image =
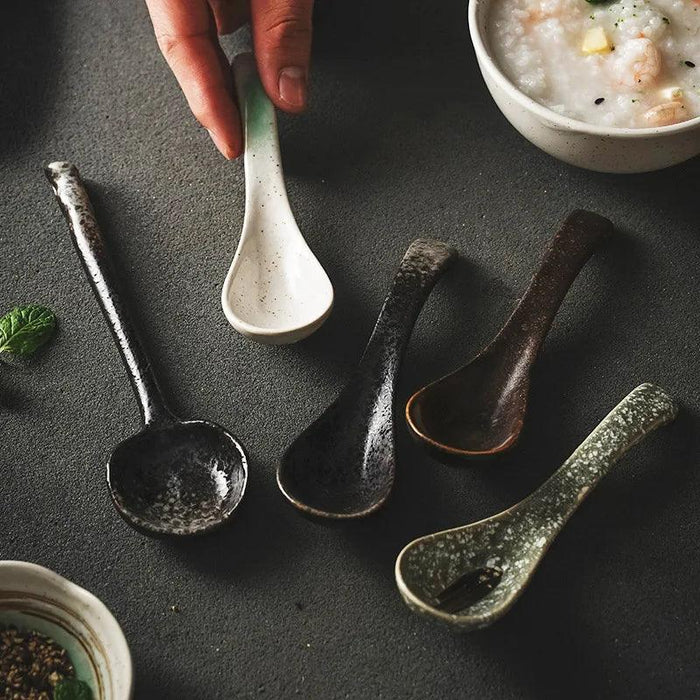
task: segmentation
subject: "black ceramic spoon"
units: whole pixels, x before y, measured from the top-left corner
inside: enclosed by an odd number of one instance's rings
[[[394,387],[402,356],[419,312],[438,278],[457,255],[454,249],[439,241],[420,239],[413,242],[405,254],[360,363],[353,377],[333,404],[293,442],[284,455],[277,476],[280,489],[292,504],[309,514],[330,518],[353,518],[367,515],[381,506],[390,494],[394,478],[394,433],[393,410]]]
[[[182,421],[176,418],[166,406],[146,354],[138,340],[118,292],[101,233],[87,193],[75,166],[63,161],[47,165],[45,171],[71,230],[73,241],[90,283],[112,332],[139,403],[145,428],[116,446],[108,462],[107,477],[112,499],[119,513],[134,527],[148,534],[169,535],[188,535],[202,533],[220,525],[230,517],[242,499],[247,481],[247,458],[241,445],[233,436],[217,424],[202,420]]]
[[[409,400],[406,407],[407,423],[414,436],[439,457],[475,458],[489,456],[505,451],[515,443],[521,431],[526,411],[530,372],[541,345],[568,290],[600,240],[613,232],[613,226],[609,220],[588,211],[578,210],[569,215],[551,242],[540,265],[527,290],[506,324],[491,343],[465,366],[417,391]]]

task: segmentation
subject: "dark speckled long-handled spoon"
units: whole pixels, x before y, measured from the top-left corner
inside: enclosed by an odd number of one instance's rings
[[[241,445],[233,436],[217,424],[202,420],[181,421],[174,416],[165,404],[147,356],[138,340],[117,289],[100,230],[88,196],[76,167],[70,163],[56,162],[48,165],[45,171],[71,230],[74,244],[93,290],[111,329],[138,400],[144,425],[141,431],[118,445],[109,459],[107,472],[109,489],[116,508],[129,524],[148,534],[167,535],[191,535],[211,530],[228,520],[242,499],[247,481],[247,458]]]
[[[394,433],[393,410],[394,387],[402,356],[419,312],[437,279],[457,255],[454,249],[439,241],[419,239],[413,242],[405,254],[356,372],[335,402],[309,427],[300,435],[284,454],[277,476],[279,487],[292,504],[309,514],[330,518],[353,518],[367,515],[381,506],[390,494],[394,478]]]
[[[526,499],[502,513],[476,523],[426,536],[412,542],[399,554],[395,569],[397,585],[406,603],[415,611],[437,619],[465,631],[487,626],[505,614],[515,602],[529,582],[538,564],[559,532],[583,500],[610,469],[628,450],[650,432],[674,419],[678,410],[672,398],[660,388],[651,384],[643,384],[631,392],[594,430],[555,474]]]
[[[594,213],[578,210],[569,215],[551,242],[540,265],[527,290],[506,324],[491,343],[465,366],[417,391],[409,400],[406,407],[407,423],[414,436],[439,458],[476,458],[494,455],[512,447],[521,432],[526,411],[530,372],[542,343],[569,288],[601,239],[611,234],[614,229],[610,221]]]

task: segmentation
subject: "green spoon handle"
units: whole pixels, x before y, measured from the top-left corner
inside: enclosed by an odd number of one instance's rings
[[[560,529],[588,494],[626,452],[655,429],[670,422],[676,417],[678,410],[676,403],[664,390],[650,383],[645,383],[633,390],[609,413],[559,469],[555,474],[521,504],[536,513],[556,531]]]
[[[254,54],[247,52],[236,55],[233,61],[233,71],[243,124],[245,141],[244,162],[246,186],[246,211],[260,207],[270,209],[274,206],[289,206],[284,182],[275,108],[265,92],[258,75]]]

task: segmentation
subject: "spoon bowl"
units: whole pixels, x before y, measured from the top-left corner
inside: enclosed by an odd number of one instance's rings
[[[482,458],[502,453],[514,445],[520,435],[526,414],[530,372],[542,343],[569,288],[601,239],[613,232],[612,222],[592,212],[577,210],[569,215],[551,242],[540,265],[527,290],[509,319],[493,341],[468,364],[420,389],[407,401],[406,420],[412,434],[439,458],[448,460]]]
[[[378,404],[371,396],[366,401],[354,391],[344,391],[336,401],[306,430],[301,434],[285,453],[277,477],[279,487],[287,499],[300,510],[311,516],[338,519],[366,516],[381,506],[387,499],[393,486],[394,476],[393,436],[378,428],[384,421],[391,419],[391,408],[382,401]]]
[[[333,289],[327,275],[303,240],[291,214],[283,219],[274,220],[264,215],[251,215],[245,220],[242,241],[224,285],[222,304],[227,319],[240,333],[255,340],[269,344],[283,344],[303,339],[319,328],[333,309]]]
[[[48,164],[45,171],[70,228],[74,245],[99,304],[112,332],[138,401],[144,427],[139,433],[117,445],[108,461],[107,478],[113,503],[124,519],[136,529],[151,535],[190,535],[206,532],[228,521],[242,499],[247,481],[247,460],[244,449],[233,436],[217,424],[204,420],[179,421],[166,406],[150,362],[138,338],[118,289],[101,232],[87,192],[75,166],[64,161]]]
[[[117,445],[109,459],[107,476],[111,496],[119,512],[136,528],[156,534],[173,534],[182,535],[198,533],[219,525],[230,517],[242,499],[246,484],[245,455],[235,438],[220,426],[208,421],[176,421],[169,425],[148,427]]]
[[[406,415],[414,436],[418,436],[431,451],[453,455],[467,455],[471,458],[487,457],[508,450],[516,441],[521,431],[526,410],[529,381],[529,373],[517,373],[504,385],[493,381],[493,376],[503,376],[506,371],[507,359],[492,346],[481,353],[466,366],[426,386],[412,396],[406,406]]]
[[[643,384],[630,393],[594,430],[557,472],[528,497],[502,513],[472,524],[421,537],[405,547],[396,560],[395,574],[398,588],[408,606],[415,611],[465,631],[485,627],[505,614],[523,592],[539,563],[562,528],[584,499],[611,468],[630,448],[655,429],[673,420],[677,413],[676,403],[662,389],[651,384]]]
[[[254,340],[269,344],[282,344],[295,342],[311,334],[323,323],[332,310],[334,295],[332,285],[325,271],[306,243],[296,223],[290,208],[283,179],[275,112],[260,83],[252,53],[242,53],[234,59],[234,73],[245,126],[245,153],[244,158],[246,189],[245,217],[239,245],[223,286],[221,300],[224,313],[229,322],[237,331]]]

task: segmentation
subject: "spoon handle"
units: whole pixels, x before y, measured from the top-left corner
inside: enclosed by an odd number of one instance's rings
[[[139,403],[143,422],[148,425],[172,420],[173,416],[166,406],[146,354],[128,317],[127,310],[117,289],[114,272],[110,264],[105,244],[88,195],[76,166],[67,162],[54,162],[45,167],[45,172],[71,231],[73,242],[91,286],[112,332]]]
[[[663,389],[646,382],[633,390],[610,412],[568,459],[546,482],[522,503],[525,508],[536,511],[543,522],[549,522],[556,531],[561,528],[587,495],[627,451],[655,429],[670,422],[677,416],[678,408],[674,401]]]
[[[519,349],[518,356],[524,355],[530,362],[534,359],[569,288],[601,239],[612,234],[613,226],[609,220],[597,214],[583,210],[575,210],[568,216],[548,246],[539,268],[533,277],[523,297],[494,342]]]
[[[396,377],[400,361],[420,311],[437,280],[458,256],[456,250],[443,242],[429,239],[416,239],[409,247],[400,264],[358,368],[358,375],[370,378],[385,377],[393,383]]]
[[[244,158],[246,201],[246,212],[261,207],[271,209],[275,206],[289,206],[282,171],[281,158],[275,109],[265,92],[258,76],[254,55],[248,52],[237,54],[233,61],[233,71],[236,88],[244,124],[245,142]]]

